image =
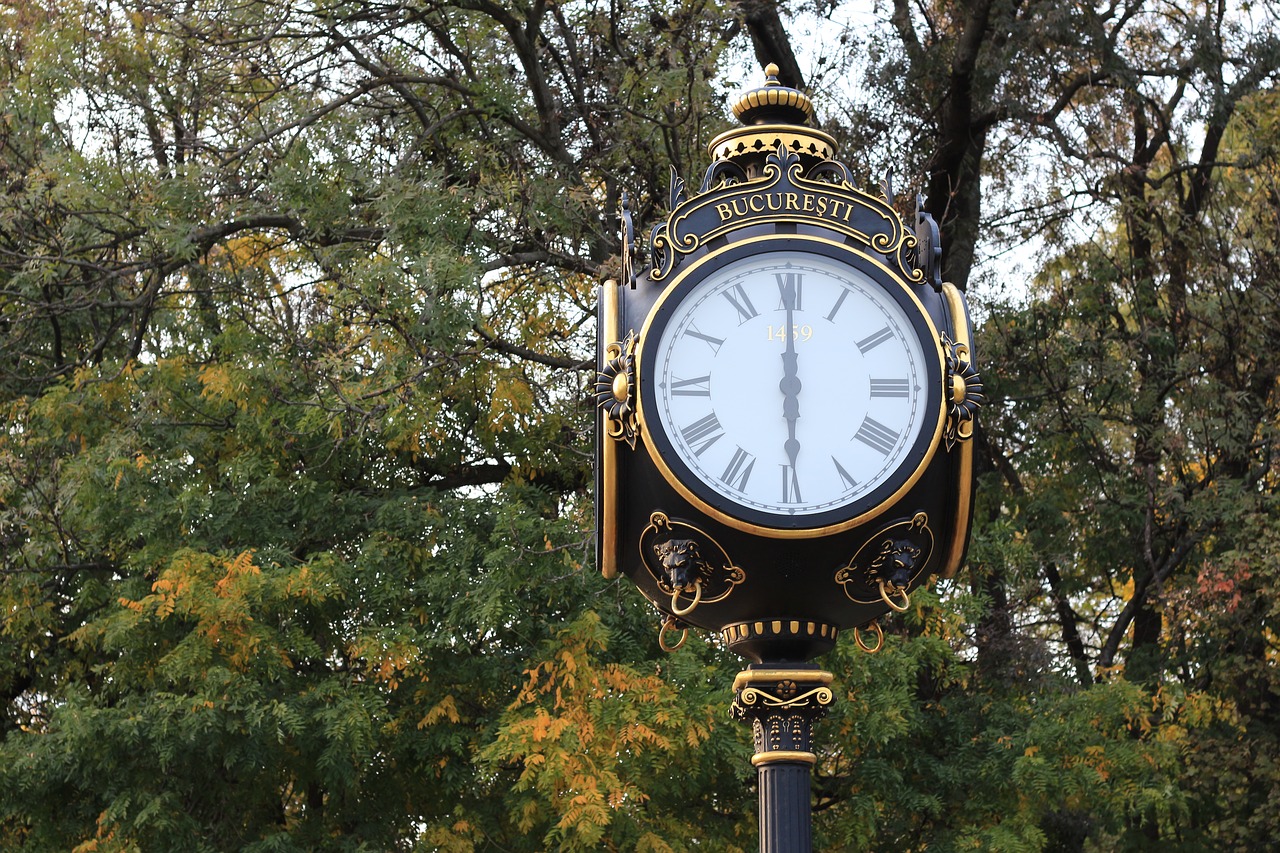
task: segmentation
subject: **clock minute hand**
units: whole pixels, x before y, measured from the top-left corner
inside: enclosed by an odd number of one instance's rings
[[[802,384],[798,376],[798,356],[796,352],[793,320],[797,291],[795,280],[792,275],[787,274],[781,288],[782,299],[786,312],[784,332],[786,343],[786,349],[782,355],[784,370],[784,376],[778,385],[784,396],[783,415],[788,423],[788,439],[783,445],[793,472],[800,448],[800,443],[796,437],[796,423],[799,417],[799,408],[798,397]]]

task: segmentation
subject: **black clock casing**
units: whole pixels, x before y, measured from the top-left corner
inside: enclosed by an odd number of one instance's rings
[[[970,322],[964,295],[937,276],[936,227],[919,211],[910,227],[886,198],[857,190],[825,133],[799,125],[764,122],[731,131],[711,143],[715,159],[696,194],[673,177],[670,212],[642,244],[624,208],[622,280],[601,286],[597,392],[599,411],[597,482],[598,558],[605,575],[628,575],[663,614],[667,630],[695,627],[718,631],[730,647],[753,660],[805,660],[831,647],[842,631],[861,628],[891,609],[903,609],[911,591],[933,575],[951,575],[963,564],[972,513],[972,430],[983,389],[973,362]]]

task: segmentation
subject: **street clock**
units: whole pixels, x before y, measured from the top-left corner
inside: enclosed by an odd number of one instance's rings
[[[597,379],[599,560],[606,575],[627,574],[664,614],[663,644],[690,626],[719,631],[729,646],[752,660],[805,660],[830,648],[841,631],[862,629],[889,609],[904,610],[911,590],[932,575],[949,575],[963,562],[971,515],[973,416],[984,397],[972,356],[970,324],[964,294],[939,279],[937,227],[919,210],[909,228],[890,198],[857,190],[829,135],[807,126],[812,108],[807,96],[779,84],[772,67],[766,85],[746,94],[734,109],[743,125],[711,142],[712,163],[695,193],[673,176],[669,214],[643,241],[623,206],[623,281],[602,285]]]

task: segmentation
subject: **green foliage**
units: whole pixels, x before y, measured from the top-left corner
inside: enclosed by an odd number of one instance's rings
[[[579,659],[589,673],[611,634],[640,661],[654,654],[652,616],[618,589],[610,606],[589,566],[589,407],[582,405],[596,267],[610,252],[620,171],[645,198],[666,182],[666,164],[626,159],[622,140],[658,133],[667,152],[702,142],[688,121],[651,123],[675,97],[702,104],[715,53],[696,36],[715,20],[710,6],[671,7],[671,29],[652,33],[644,16],[604,17],[590,4],[556,9],[237,6],[203,2],[180,11],[130,3],[5,11],[3,47],[12,82],[4,88],[0,373],[6,428],[0,435],[0,593],[5,608],[0,846],[10,849],[429,849],[461,846],[542,849],[510,816],[531,801],[512,763],[522,758],[520,714],[546,660]],[[667,697],[661,720],[618,721],[625,732],[648,727],[694,761],[713,728],[707,719],[685,738],[686,702],[704,719],[715,704],[605,659],[613,688]],[[556,815],[562,838],[600,837],[621,797],[646,802],[635,767],[601,768],[624,792],[581,815]],[[657,823],[619,813],[635,843],[662,849]],[[592,605],[609,614],[586,642],[571,630]]]
[[[817,829],[828,849],[896,849],[1039,851],[1077,827],[1079,835],[1124,831],[1128,816],[1156,809],[1164,815],[1179,808],[1180,799],[1168,784],[1182,745],[1151,729],[1152,699],[1140,687],[1119,681],[1080,692],[1052,672],[1026,668],[1014,684],[991,683],[955,655],[965,628],[959,613],[981,611],[982,603],[955,596],[945,603],[918,592],[915,611],[879,655],[867,656],[844,644],[828,658],[846,691],[823,726],[822,739],[828,743],[819,769]]]
[[[0,20],[0,615],[0,846],[7,850],[748,850],[756,847],[750,732],[726,716],[736,661],[707,636],[662,654],[654,613],[625,582],[602,580],[591,566],[590,401],[595,281],[616,274],[616,210],[625,189],[639,223],[653,223],[666,201],[669,167],[696,178],[707,140],[726,124],[718,81],[746,36],[766,44],[777,5],[671,0],[640,4],[236,4],[204,0],[179,7],[115,0],[5,6]],[[952,277],[982,279],[978,237],[1042,236],[1037,276],[1027,292],[987,299],[977,353],[991,399],[976,440],[982,473],[970,569],[886,624],[886,650],[868,657],[846,639],[823,660],[842,695],[818,733],[814,827],[820,850],[1265,850],[1279,831],[1280,745],[1275,735],[1277,590],[1278,262],[1277,33],[1231,6],[1220,17],[1144,1],[1125,11],[1038,2],[891,4],[868,47],[846,40],[832,67],[864,69],[875,86],[844,116],[823,117],[860,168],[892,149],[910,174],[928,172],[927,203],[943,223]]]

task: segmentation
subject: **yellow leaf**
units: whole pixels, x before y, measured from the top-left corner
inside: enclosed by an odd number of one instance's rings
[[[443,718],[453,723],[461,722],[454,697],[450,695],[437,702],[417,724],[417,728],[421,729],[434,724]]]

